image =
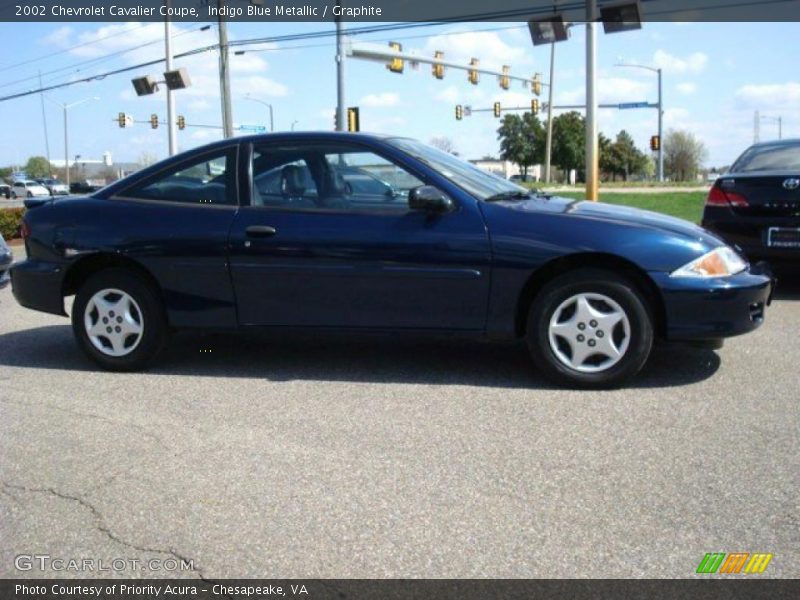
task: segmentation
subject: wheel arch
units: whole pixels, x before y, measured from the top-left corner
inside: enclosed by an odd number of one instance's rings
[[[522,338],[526,333],[529,308],[542,288],[554,278],[570,271],[585,268],[603,269],[612,271],[630,279],[645,299],[653,319],[654,331],[658,337],[664,338],[666,333],[666,313],[662,295],[653,281],[643,270],[634,263],[622,257],[606,253],[576,253],[554,259],[539,268],[531,274],[520,292],[515,313],[515,335]]]
[[[61,295],[64,297],[76,294],[85,281],[96,273],[109,268],[121,268],[135,272],[151,285],[158,295],[163,305],[164,301],[163,291],[157,280],[151,272],[134,259],[114,253],[101,252],[83,256],[69,267],[62,282]]]

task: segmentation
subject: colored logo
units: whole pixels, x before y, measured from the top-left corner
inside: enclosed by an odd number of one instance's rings
[[[771,553],[707,553],[702,560],[697,568],[696,573],[703,574],[712,574],[716,573],[725,574],[736,574],[740,573],[751,574],[762,574],[766,569],[773,556]]]

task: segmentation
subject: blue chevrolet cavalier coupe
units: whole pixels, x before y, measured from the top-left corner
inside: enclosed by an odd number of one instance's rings
[[[12,267],[13,292],[20,305],[65,316],[64,297],[75,295],[71,320],[80,349],[102,366],[114,370],[141,369],[157,355],[174,329],[297,328],[465,333],[497,340],[525,338],[535,364],[550,378],[573,387],[608,387],[618,385],[641,370],[656,339],[718,345],[722,338],[751,331],[760,325],[774,285],[771,279],[712,234],[688,222],[643,211],[533,193],[411,139],[342,133],[289,133],[231,139],[198,148],[149,167],[84,198],[30,199],[22,227],[28,258]]]

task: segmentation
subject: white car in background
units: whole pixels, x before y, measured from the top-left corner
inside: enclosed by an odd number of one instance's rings
[[[12,198],[29,198],[39,196],[44,196],[48,197],[51,195],[49,190],[44,186],[32,180],[17,180],[12,185],[11,194]]]

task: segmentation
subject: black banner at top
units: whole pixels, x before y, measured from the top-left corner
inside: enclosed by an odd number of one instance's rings
[[[0,0],[0,20],[7,22],[107,22],[162,21],[167,17],[176,22],[208,22],[222,19],[241,22],[320,22],[340,19],[347,22],[413,22],[526,21],[558,14],[567,22],[585,22],[587,18],[587,0],[502,0],[491,2],[482,0],[332,0]],[[624,20],[638,14],[640,21],[706,21],[710,22],[787,21],[800,21],[800,0],[628,0],[596,0],[595,20],[600,20],[605,9],[623,4],[636,7],[622,13]]]

